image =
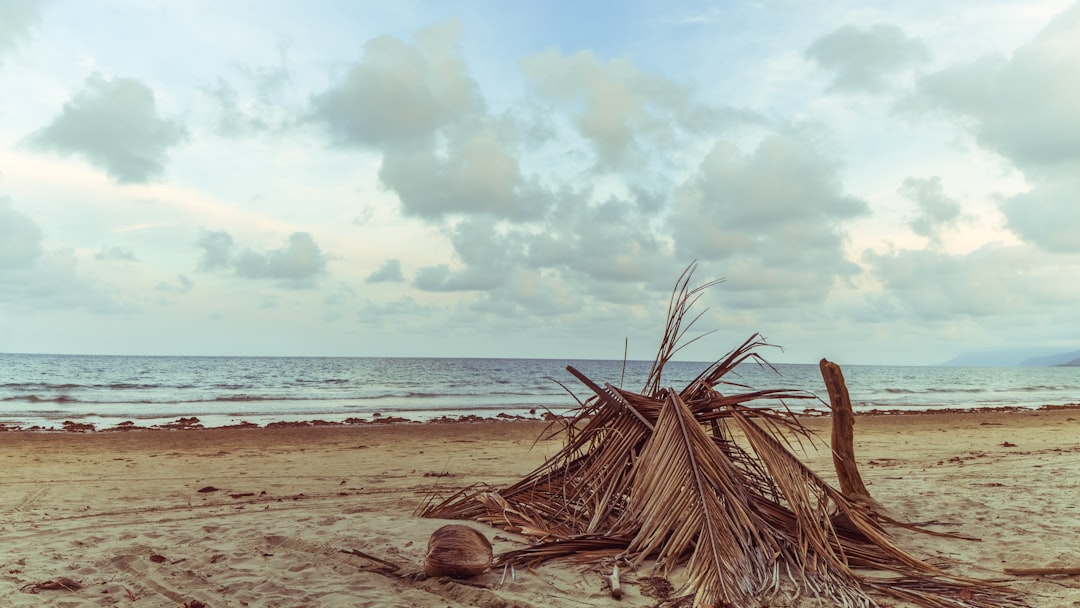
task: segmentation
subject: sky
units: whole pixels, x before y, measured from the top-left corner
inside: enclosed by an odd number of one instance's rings
[[[655,2],[637,1],[293,1],[0,0],[0,352],[174,355],[488,357],[650,359],[656,354],[673,286],[684,269],[696,263],[692,284],[724,280],[702,293],[688,337],[714,332],[687,346],[679,358],[713,361],[757,331],[778,348],[762,351],[772,363],[939,364],[961,353],[1018,349],[1069,351],[1080,345],[1080,3],[1061,0]]]

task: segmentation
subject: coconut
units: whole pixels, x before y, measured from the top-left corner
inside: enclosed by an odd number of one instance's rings
[[[491,567],[493,557],[492,546],[484,535],[471,527],[463,525],[446,525],[434,531],[429,539],[427,553],[425,559],[425,573],[431,577],[447,576],[460,579],[467,579],[482,573]]]

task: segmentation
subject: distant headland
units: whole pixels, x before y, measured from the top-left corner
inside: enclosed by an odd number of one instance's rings
[[[964,353],[941,365],[948,366],[971,367],[1080,367],[1080,350],[1068,352],[1048,353],[1046,349],[1038,350],[1033,349]]]

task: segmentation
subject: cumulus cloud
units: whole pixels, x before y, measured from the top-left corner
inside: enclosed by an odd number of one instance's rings
[[[969,132],[981,146],[1005,157],[1025,172],[1032,189],[1029,193],[1010,198],[1002,206],[1010,228],[1022,238],[1054,251],[1080,251],[1080,240],[1069,235],[1080,234],[1080,215],[1076,211],[1076,175],[1080,175],[1080,63],[1080,4],[1076,4],[1057,17],[1029,43],[1022,46],[1009,56],[985,56],[968,63],[954,65],[919,79],[918,88],[921,101],[959,118],[961,126]]]
[[[8,309],[30,314],[51,310],[83,310],[103,314],[112,314],[130,311],[130,307],[117,300],[113,291],[109,286],[87,278],[78,272],[78,259],[70,249],[58,249],[44,252],[31,266],[6,270],[0,267],[0,309]]]
[[[521,62],[522,70],[536,94],[542,98],[574,111],[573,122],[580,134],[594,146],[599,163],[602,167],[613,168],[641,161],[648,144],[660,140],[671,140],[679,129],[699,133],[721,123],[739,120],[757,120],[749,113],[717,110],[694,102],[689,89],[662,77],[643,72],[626,59],[616,59],[606,63],[589,51],[580,51],[568,56],[556,50],[550,50],[524,58]]]
[[[531,180],[525,177],[510,146],[495,129],[479,127],[474,131],[461,131],[448,137],[445,152],[438,152],[432,148],[390,152],[383,159],[379,174],[382,183],[394,191],[402,202],[402,210],[408,215],[437,219],[447,215],[465,214],[522,220],[537,218],[543,214],[546,202],[542,190]]]
[[[194,282],[184,274],[178,274],[175,282],[159,282],[154,289],[160,291],[178,294],[182,295],[194,288]]]
[[[138,80],[127,78],[108,79],[96,74],[88,78],[84,88],[67,103],[58,117],[49,125],[33,134],[29,140],[32,145],[40,149],[82,156],[90,163],[104,170],[111,178],[120,183],[145,183],[161,177],[164,173],[169,149],[186,139],[186,131],[181,122],[159,116],[153,90]]]
[[[0,57],[17,46],[30,33],[40,20],[40,10],[43,3],[41,0],[0,0]]]
[[[656,233],[657,228],[635,199],[613,197],[600,201],[591,201],[591,191],[567,191],[559,192],[557,203],[543,220],[537,222],[513,223],[481,217],[460,220],[447,228],[447,235],[455,251],[455,264],[439,264],[419,269],[412,282],[414,287],[427,291],[481,291],[475,305],[478,310],[500,314],[527,311],[541,315],[548,315],[580,303],[580,298],[590,296],[601,302],[635,303],[641,301],[643,290],[669,291],[671,278],[685,266],[685,262],[676,262],[667,238]],[[544,286],[529,287],[529,280],[542,280]]]
[[[404,282],[404,276],[401,267],[400,259],[386,259],[381,267],[366,278],[366,283],[386,283],[384,282],[397,283]]]
[[[342,79],[313,99],[313,119],[326,127],[334,141],[340,145],[368,147],[382,149],[428,145],[441,128],[483,108],[477,85],[469,73],[460,50],[461,25],[455,22],[422,30],[415,36],[416,44],[412,45],[391,36],[380,36],[365,43],[363,59],[350,67]]]
[[[238,275],[256,279],[268,278],[282,280],[297,284],[308,283],[326,271],[326,259],[311,235],[305,232],[296,232],[289,236],[287,245],[283,248],[260,253],[247,249],[234,259],[234,265]]]
[[[198,269],[204,271],[210,271],[229,268],[233,257],[234,243],[232,236],[225,231],[203,231],[195,243],[203,252],[198,265]]]
[[[502,277],[490,274],[475,268],[467,268],[457,271],[452,271],[449,265],[441,264],[419,268],[413,280],[413,286],[423,291],[441,292],[464,291],[479,291],[491,289],[497,287],[501,282]]]
[[[980,144],[1008,158],[1025,170],[1034,172],[1080,161],[1080,114],[1075,109],[1080,106],[1080,4],[1076,4],[1053,20],[1033,41],[1019,48],[1009,56],[989,55],[968,63],[954,65],[921,78],[917,84],[923,101],[962,117],[964,127],[972,133]]]
[[[526,244],[526,265],[536,269],[547,268],[566,269],[572,274],[579,274],[592,280],[607,283],[643,283],[654,284],[658,277],[670,280],[673,267],[673,253],[667,239],[660,235],[651,221],[653,214],[642,212],[635,199],[612,197],[600,202],[590,203],[588,193],[563,192],[552,215],[557,218],[542,230],[516,239]]]
[[[139,261],[137,257],[133,251],[129,249],[113,246],[114,247],[103,248],[93,257],[100,261],[112,261],[135,262]]]
[[[928,178],[907,177],[897,192],[916,203],[918,207],[918,214],[908,222],[914,233],[928,238],[933,244],[941,245],[941,230],[956,225],[962,215],[960,203],[946,195],[939,175]]]
[[[258,252],[248,248],[239,251],[231,236],[226,231],[205,231],[195,243],[203,251],[198,266],[199,270],[210,271],[222,269],[231,271],[237,276],[250,279],[266,279],[280,281],[284,286],[293,288],[312,287],[317,278],[326,273],[327,259],[310,234],[305,232],[295,232],[289,237],[285,247],[264,252]]]
[[[897,315],[933,320],[944,320],[960,315],[976,318],[1013,314],[1038,309],[1050,310],[1055,307],[1073,306],[1075,299],[1073,286],[1080,278],[1077,268],[1054,260],[1030,247],[990,244],[965,255],[952,255],[932,250],[910,250],[881,254],[868,252],[863,256],[885,289],[882,296]]]
[[[836,92],[853,93],[878,93],[888,88],[888,81],[897,71],[928,58],[928,52],[924,44],[916,39],[909,38],[900,27],[890,24],[877,24],[864,28],[848,24],[814,41],[806,50],[806,56],[823,68],[833,73],[833,79],[829,89]]]
[[[1010,229],[1020,237],[1049,251],[1061,253],[1080,253],[1080,173],[1041,180],[1030,191],[1008,198],[1002,205]]]
[[[398,194],[405,214],[429,218],[440,218],[449,214],[480,214],[517,219],[535,218],[543,213],[545,202],[539,187],[523,176],[517,159],[506,142],[494,128],[479,127],[471,131],[465,130],[453,132],[447,139],[445,151],[439,152],[434,147],[390,151],[385,155],[379,175],[382,183]]]
[[[446,264],[435,265],[419,269],[412,284],[419,289],[427,291],[474,291],[492,289],[504,284],[521,257],[521,247],[509,233],[499,227],[494,220],[480,218],[460,221],[452,228],[449,236],[459,259],[463,264],[460,269],[453,270]]]
[[[508,281],[497,289],[487,292],[473,305],[473,309],[481,312],[492,313],[509,318],[519,318],[523,313],[544,317],[551,317],[568,314],[581,310],[584,305],[583,298],[562,279],[539,271],[525,271],[516,274]]]
[[[755,292],[758,299],[744,301],[742,305],[781,304],[823,298],[836,277],[854,275],[859,269],[844,256],[841,223],[869,212],[867,203],[843,192],[837,164],[797,138],[774,135],[765,138],[754,152],[747,155],[722,142],[716,144],[695,173],[675,194],[672,234],[679,257],[715,261],[729,279],[727,290]]]
[[[101,313],[113,313],[125,309],[114,298],[107,287],[80,275],[76,257],[69,249],[45,250],[42,243],[43,237],[41,228],[27,216],[16,210],[8,197],[0,197],[0,309],[8,309],[28,314],[48,310],[88,310]]]
[[[386,35],[367,41],[363,59],[350,67],[342,79],[312,99],[312,120],[323,125],[337,145],[371,148],[383,154],[379,175],[381,183],[399,196],[404,214],[436,220],[452,214],[478,214],[519,219],[534,218],[543,213],[536,185],[523,174],[517,155],[516,134],[487,114],[478,87],[469,72],[460,49],[461,26],[454,22],[419,31],[414,45]]]
[[[41,242],[43,237],[40,227],[27,216],[14,208],[13,204],[9,198],[0,196],[0,270],[8,268],[23,268],[31,266],[42,254],[42,246]]]

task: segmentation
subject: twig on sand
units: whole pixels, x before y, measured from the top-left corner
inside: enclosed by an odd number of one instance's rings
[[[356,549],[342,549],[341,552],[344,553],[357,556],[377,563],[389,568],[393,571],[401,570],[399,566],[387,561],[373,556]]]
[[[61,577],[54,580],[28,584],[21,587],[19,590],[25,593],[35,594],[41,591],[49,590],[75,591],[82,588],[81,583],[70,578],[65,577]]]

